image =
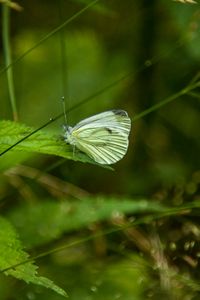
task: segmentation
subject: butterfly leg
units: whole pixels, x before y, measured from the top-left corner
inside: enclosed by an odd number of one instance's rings
[[[75,156],[75,145],[73,145],[73,159]]]

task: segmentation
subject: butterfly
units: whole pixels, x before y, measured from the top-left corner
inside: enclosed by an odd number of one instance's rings
[[[131,127],[131,121],[126,111],[118,109],[114,109],[100,113],[90,117],[83,120],[78,123],[73,127],[66,125],[63,126],[65,131],[64,138],[65,142],[71,145],[79,150],[83,152],[87,155],[97,163],[110,165],[115,163],[123,158],[126,153],[128,148],[129,141],[128,139]]]

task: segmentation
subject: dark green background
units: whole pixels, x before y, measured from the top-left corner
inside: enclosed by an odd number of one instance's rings
[[[111,171],[97,166],[66,160],[57,167],[53,167],[60,159],[56,157],[33,155],[22,164],[44,171],[52,167],[47,173],[64,182],[68,182],[83,190],[92,197],[100,195],[107,197],[139,199],[146,199],[150,208],[153,203],[177,209],[182,205],[186,205],[199,198],[198,188],[200,180],[199,160],[200,146],[200,136],[199,89],[194,90],[195,95],[184,95],[139,119],[134,121],[138,114],[187,87],[199,71],[200,63],[200,5],[168,0],[124,0],[103,0],[76,18],[61,30],[44,41],[13,66],[14,82],[20,122],[38,128],[51,118],[62,112],[61,97],[65,96],[67,110],[98,91],[105,90],[84,104],[78,106],[67,115],[68,122],[72,125],[88,116],[114,108],[119,108],[127,111],[132,121],[129,150],[123,160],[113,166],[115,170]],[[43,273],[48,276],[67,291],[71,299],[125,299],[199,299],[199,283],[198,259],[200,232],[198,208],[183,217],[181,213],[171,217],[152,221],[146,225],[142,222],[133,232],[119,232],[78,246],[42,259],[39,264]],[[11,47],[13,60],[19,57],[53,29],[82,9],[90,1],[19,1],[23,8],[21,12],[11,11]],[[2,277],[2,299],[62,299],[53,292]],[[62,235],[57,239],[30,249],[31,253],[37,253],[109,228],[113,223],[110,218],[101,222],[66,233],[64,229]],[[10,188],[2,174],[2,212],[11,213],[26,202],[18,188]],[[0,119],[13,119],[7,88],[6,71],[0,76]],[[36,204],[43,202],[47,198],[56,201],[56,195],[46,190],[29,178],[24,178],[25,182],[33,192]],[[61,118],[43,130],[55,132],[58,137],[63,134],[62,125],[65,120]],[[135,218],[142,218],[149,213],[144,211],[140,214],[119,215],[120,222],[125,223]],[[152,258],[151,249],[145,250],[144,242],[150,242],[157,250],[157,260]],[[1,47],[1,68],[5,67],[3,50]],[[195,245],[188,249],[185,243],[195,241]],[[9,285],[14,286],[16,293],[10,293]],[[73,201],[69,191],[65,201]],[[58,197],[62,197],[62,191],[58,191]]]

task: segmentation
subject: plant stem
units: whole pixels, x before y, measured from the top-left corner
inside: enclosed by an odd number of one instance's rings
[[[45,41],[47,40],[63,28],[69,24],[86,11],[93,6],[100,0],[95,0],[91,2],[86,6],[73,15],[61,24],[53,29],[52,31],[48,33],[35,44],[22,54],[11,63],[7,65],[1,70],[0,71],[0,76],[8,69],[10,68],[19,61],[21,60],[31,52],[39,46]]]
[[[176,99],[180,97],[181,96],[188,94],[194,89],[198,87],[199,87],[200,83],[198,82],[197,82],[193,84],[188,84],[190,85],[184,88],[178,92],[168,97],[162,101],[158,103],[157,103],[149,108],[136,115],[133,119],[133,121],[135,121],[142,118],[143,117],[154,111],[155,111],[163,106]]]
[[[10,8],[5,2],[2,6],[2,31],[3,47],[5,58],[5,65],[8,66],[12,66],[6,70],[7,81],[8,83],[8,88],[9,96],[11,104],[13,116],[14,121],[18,121],[18,115],[16,103],[15,93],[14,89],[13,72],[11,56],[10,39]]]

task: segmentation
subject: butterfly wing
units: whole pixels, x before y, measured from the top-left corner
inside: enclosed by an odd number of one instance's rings
[[[75,143],[76,147],[80,150],[84,152],[98,163],[103,164],[112,164],[118,161],[126,154],[128,147],[128,137],[130,132],[131,124],[130,119],[125,111],[121,110],[113,110],[104,112],[88,118],[78,123],[72,130],[71,135]]]
[[[85,119],[79,122],[73,129],[78,131],[81,130],[81,131],[93,128],[102,128],[111,126],[112,127],[116,127],[123,132],[127,133],[127,131],[129,135],[131,124],[131,122],[126,111],[122,110],[112,110],[101,113],[100,113]]]

